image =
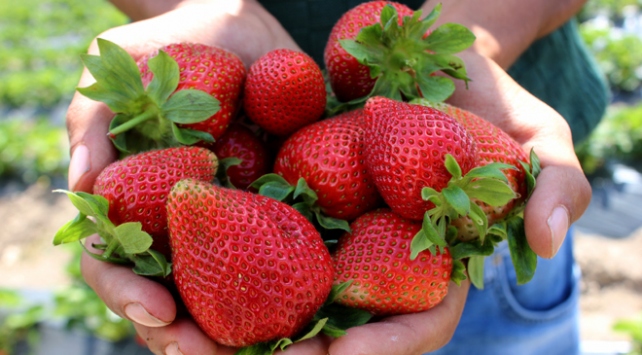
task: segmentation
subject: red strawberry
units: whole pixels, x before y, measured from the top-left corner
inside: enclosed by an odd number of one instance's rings
[[[207,132],[215,139],[219,138],[227,128],[229,124],[240,108],[240,98],[246,74],[245,66],[239,57],[233,53],[221,48],[195,43],[175,43],[159,48],[177,61],[180,72],[180,78],[176,91],[187,89],[197,89],[208,93],[220,102],[220,110],[206,120],[183,126],[194,130]],[[138,63],[144,86],[148,86],[155,75],[149,70],[148,60],[158,54],[154,53],[146,57]]]
[[[253,182],[261,176],[269,172],[270,162],[270,157],[266,145],[248,128],[238,123],[233,123],[221,137],[215,143],[213,149],[223,166],[226,158],[237,158],[241,160],[238,164],[229,166],[226,171],[228,181],[235,187],[239,189],[245,189]]]
[[[280,175],[291,185],[296,185],[301,177],[318,197],[317,203],[323,213],[328,216],[346,220],[352,220],[367,211],[377,206],[381,200],[375,185],[366,168],[364,147],[365,133],[363,126],[365,115],[361,108],[305,127],[293,134],[282,146],[277,156],[273,172]]]
[[[369,67],[361,63],[343,48],[340,41],[346,39],[355,39],[362,28],[379,23],[382,10],[388,4],[393,5],[400,15],[399,24],[401,24],[401,16],[412,16],[413,11],[405,5],[388,1],[371,1],[360,4],[344,13],[332,29],[324,51],[324,60],[332,88],[338,99],[345,102],[365,96],[371,91],[377,79],[371,77]]]
[[[167,225],[167,217],[165,204],[170,190],[175,183],[182,179],[191,178],[203,181],[213,181],[218,165],[217,157],[210,151],[204,148],[194,147],[179,147],[145,152],[129,156],[106,167],[96,179],[94,186],[94,193],[107,199],[109,203],[109,218],[116,226],[128,222],[142,222],[142,229],[154,238],[153,249],[169,256],[169,243]]]
[[[174,44],[166,46],[142,59],[138,65],[124,49],[109,41],[98,39],[100,56],[86,55],[83,59],[87,68],[97,81],[93,85],[77,90],[82,94],[92,99],[103,102],[116,114],[110,124],[109,135],[116,147],[124,154],[129,154],[154,149],[212,141],[223,133],[239,106],[239,98],[246,72],[242,62],[237,56],[222,49],[198,44]]]
[[[287,136],[302,127],[318,120],[324,113],[326,102],[326,91],[323,75],[319,67],[310,56],[304,53],[288,49],[279,49],[269,52],[261,57],[250,67],[245,85],[243,107],[248,117],[272,135]]]
[[[446,187],[452,176],[445,166],[445,154],[452,155],[460,167],[460,171],[464,174],[474,167],[477,154],[474,141],[461,124],[442,112],[433,108],[405,103],[381,97],[376,97],[368,100],[365,107],[366,116],[366,161],[368,170],[384,200],[397,213],[406,218],[420,220],[424,217],[424,213],[435,205],[431,202],[422,200],[422,189],[426,186],[438,191]]]
[[[192,180],[185,180],[176,184],[171,193],[167,204],[175,283],[184,302],[194,319],[204,332],[218,343],[230,346],[240,347],[292,336],[311,320],[330,292],[333,272],[330,255],[319,234],[309,222],[293,208],[275,200],[240,190],[230,189]]]
[[[436,249],[434,254],[427,250],[421,252],[415,259],[411,260],[411,240],[422,228],[422,222],[405,219],[386,209],[379,209],[365,214],[355,220],[351,225],[352,232],[341,237],[333,258],[335,269],[335,284],[339,284],[352,280],[351,284],[337,296],[336,302],[352,307],[363,309],[377,315],[388,315],[418,312],[429,309],[440,303],[446,295],[453,266],[453,261],[447,248],[440,252]]]
[[[444,112],[462,124],[474,139],[477,147],[477,161],[476,166],[484,166],[491,163],[501,163],[511,165],[515,169],[503,169],[502,171],[507,178],[509,186],[515,193],[516,197],[503,206],[491,206],[478,200],[474,200],[484,211],[490,225],[508,216],[516,206],[524,203],[528,193],[527,189],[526,172],[520,162],[529,163],[529,159],[519,143],[502,130],[488,121],[470,112],[454,106],[442,103],[438,103],[431,106]],[[452,222],[459,230],[460,238],[471,239],[478,236],[477,230],[470,218],[462,217]]]
[[[433,30],[429,29],[439,17],[442,5],[437,5],[432,12],[422,19],[421,11],[414,12],[403,4],[387,1],[370,1],[359,5],[346,12],[333,27],[324,52],[324,60],[331,86],[339,101],[345,102],[375,96],[385,96],[399,100],[423,97],[435,101],[443,101],[454,92],[454,85],[451,80],[443,76],[434,76],[438,71],[455,78],[468,81],[464,63],[454,54],[467,48],[472,44],[475,38],[471,31],[461,25],[449,23],[440,26]]]

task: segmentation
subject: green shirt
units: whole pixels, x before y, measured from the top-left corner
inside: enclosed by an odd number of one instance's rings
[[[579,142],[588,135],[601,119],[609,102],[609,95],[605,81],[587,50],[579,35],[575,21],[570,21],[549,35],[535,42],[513,65],[507,72],[524,88],[558,111],[568,122],[573,133],[573,142]],[[344,12],[365,1],[335,0],[263,0],[262,5],[277,18],[302,49],[323,66],[323,51],[332,27]],[[417,1],[398,1],[414,9],[422,5],[424,0]]]

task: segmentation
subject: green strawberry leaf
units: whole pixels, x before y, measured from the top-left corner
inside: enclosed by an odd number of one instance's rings
[[[462,176],[462,171],[458,163],[454,157],[450,154],[446,154],[444,160],[445,158],[445,164],[444,164],[447,170],[451,175],[453,179],[460,179]]]
[[[479,235],[479,240],[483,243],[486,235],[488,231],[488,219],[484,211],[476,204],[471,202],[470,207],[470,211],[468,217],[471,219],[475,226]]]
[[[331,291],[326,300],[325,304],[329,304],[335,302],[335,301],[339,295],[346,291],[348,287],[352,284],[354,280],[348,280],[348,281],[340,283],[341,284],[333,284],[331,290]]]
[[[161,107],[162,115],[169,120],[175,123],[184,124],[188,124],[201,122],[216,114],[220,109],[220,102],[215,98],[204,91],[193,89],[186,89],[175,92]]]
[[[470,212],[471,206],[471,202],[469,197],[463,189],[456,185],[452,185],[445,188],[441,191],[442,195],[447,203],[461,216],[466,216]]]
[[[241,348],[233,355],[271,355],[274,353],[274,349],[272,349],[273,344],[269,343],[259,343],[251,346]]]
[[[327,216],[319,211],[315,211],[315,215],[317,221],[321,227],[327,230],[332,230],[336,229],[341,230],[348,232],[352,232],[348,222],[344,220],[332,217]]]
[[[441,76],[421,75],[416,78],[416,79],[422,95],[423,97],[428,98],[433,101],[439,102],[444,101],[452,95],[456,88],[454,83],[450,79]],[[431,73],[437,70],[429,70]]]
[[[372,319],[372,314],[366,311],[341,305],[337,303],[324,304],[319,310],[318,310],[313,319],[327,319],[322,330],[323,333],[329,336],[338,337],[345,335],[347,329],[365,324]]]
[[[178,86],[180,76],[179,67],[176,61],[163,51],[159,51],[158,55],[152,58],[148,62],[148,66],[150,70],[154,75],[146,90],[149,96],[159,107],[165,103]]]
[[[92,220],[88,219],[86,215],[80,212],[74,219],[68,222],[55,233],[53,244],[56,245],[64,244],[79,241],[97,232],[96,224]]]
[[[463,260],[453,259],[453,266],[451,274],[451,281],[455,282],[458,286],[460,286],[462,281],[467,279],[466,267],[462,261]]]
[[[478,178],[485,178],[494,179],[507,182],[507,176],[501,171],[504,169],[511,169],[515,170],[517,168],[514,166],[509,164],[495,163],[491,163],[485,165],[476,167],[470,170],[466,175],[466,177],[471,179]]]
[[[478,179],[473,181],[465,187],[465,194],[471,198],[482,201],[491,206],[501,206],[505,205],[513,199],[516,198],[516,194],[508,184],[500,180],[490,179]]]
[[[412,16],[403,17],[403,24],[399,27],[398,20],[399,16],[394,6],[386,5],[382,10],[379,22],[362,28],[354,40],[340,40],[341,46],[360,63],[369,67],[371,77],[377,79],[374,88],[366,97],[383,96],[397,100],[410,99],[422,96],[437,101],[443,101],[453,93],[455,87],[450,79],[433,75],[436,71],[441,71],[457,79],[468,80],[463,62],[452,54],[470,46],[474,40],[472,33],[463,26],[454,24],[445,24],[432,31],[430,35],[425,35],[438,18],[442,8],[438,5],[425,19],[421,19],[421,11],[415,11]]]
[[[214,142],[214,138],[209,133],[201,131],[185,128],[180,128],[176,125],[172,123],[171,127],[174,135],[178,143],[185,145],[192,145],[202,141],[211,143]],[[172,143],[166,144],[169,146],[177,145]]]
[[[137,254],[145,252],[152,244],[153,240],[150,235],[142,230],[142,223],[138,222],[128,222],[119,225],[114,228],[113,233],[114,237],[118,240],[121,246],[126,254]]]
[[[410,259],[415,260],[419,253],[430,248],[434,245],[426,235],[423,230],[420,230],[413,238],[411,242],[411,252]]]
[[[295,342],[298,342],[313,338],[315,336],[321,332],[321,331],[325,326],[329,318],[326,317],[313,322],[313,326],[312,329],[296,340]],[[282,350],[285,348],[281,348]]]
[[[530,247],[526,238],[523,218],[516,216],[507,221],[507,228],[508,244],[513,265],[515,269],[518,284],[524,284],[531,280],[534,275],[537,264],[537,256]]]
[[[472,241],[468,242],[464,242],[453,245],[450,248],[451,255],[454,260],[459,260],[476,256],[489,256],[493,254],[494,250],[494,246],[489,243],[483,243],[483,244],[478,241]]]
[[[484,262],[485,256],[473,256],[468,259],[467,267],[468,275],[470,279],[472,284],[478,289],[482,290],[484,287]]]
[[[270,173],[262,176],[250,184],[250,187],[255,188],[258,192],[261,195],[275,199],[279,201],[285,201],[294,191],[296,189],[278,174]]]
[[[440,193],[434,189],[429,187],[423,187],[421,193],[422,199],[426,201],[430,201],[437,206],[439,205],[437,204],[441,204]]]
[[[476,39],[474,34],[469,29],[462,25],[453,23],[446,23],[434,29],[424,41],[426,46],[432,53],[439,54],[452,54],[460,52],[470,47]]]
[[[217,179],[221,182],[223,186],[230,188],[236,188],[231,182],[228,176],[228,169],[233,166],[237,166],[242,163],[242,159],[235,157],[229,157],[219,160],[219,168],[216,175]]]
[[[171,265],[162,254],[156,251],[149,249],[142,253],[131,256],[131,259],[134,263],[133,271],[138,275],[150,277],[168,277],[171,273]]]
[[[297,184],[293,193],[293,198],[296,199],[300,197],[302,198],[304,202],[310,206],[312,206],[318,201],[318,196],[315,191],[310,188],[305,179],[302,177],[297,180]]]

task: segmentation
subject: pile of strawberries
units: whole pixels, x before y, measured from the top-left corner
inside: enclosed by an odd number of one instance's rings
[[[521,214],[539,168],[535,155],[528,156],[507,134],[478,116],[441,102],[455,91],[451,78],[469,81],[462,61],[453,54],[470,46],[475,37],[461,25],[447,24],[429,30],[439,14],[439,5],[426,18],[398,3],[374,0],[351,9],[335,25],[324,52],[329,86],[319,66],[307,54],[283,48],[269,52],[246,69],[237,55],[223,49],[200,44],[180,43],[165,46],[136,63],[122,48],[99,38],[100,56],[86,56],[83,60],[97,82],[79,92],[104,103],[115,113],[109,135],[123,156],[105,169],[95,181],[94,194],[64,191],[81,213],[60,229],[53,243],[75,242],[97,232],[101,236],[100,253],[92,255],[100,260],[131,265],[137,274],[171,281],[194,321],[217,343],[237,347],[255,347],[268,353],[320,332],[339,337],[346,328],[371,321],[371,316],[420,312],[436,306],[447,294],[450,281],[458,283],[468,276],[477,287],[483,287],[483,262],[501,240],[509,240],[520,282],[527,282],[535,269],[534,256],[524,238]]]

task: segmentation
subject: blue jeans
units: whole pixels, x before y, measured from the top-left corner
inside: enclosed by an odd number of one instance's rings
[[[511,355],[515,354],[524,355],[568,355],[579,354],[579,285],[580,271],[573,258],[572,232],[569,232],[558,254],[552,259],[539,259],[535,275],[529,283],[518,286],[506,243],[500,246],[494,255],[487,258],[485,265],[485,288],[481,290],[471,287],[460,323],[450,343],[440,350],[429,354],[440,354]]]

